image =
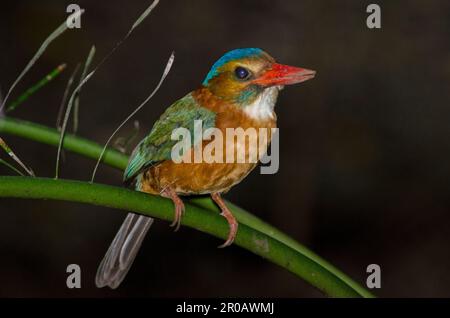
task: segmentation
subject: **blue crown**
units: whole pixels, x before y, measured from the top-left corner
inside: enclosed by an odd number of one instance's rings
[[[261,55],[264,52],[258,48],[243,48],[241,49],[237,49],[230,51],[225,54],[218,60],[214,64],[208,73],[205,79],[202,84],[206,86],[210,80],[218,74],[218,69],[228,62],[245,58]]]

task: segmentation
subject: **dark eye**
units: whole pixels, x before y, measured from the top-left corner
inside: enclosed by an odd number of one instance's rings
[[[237,78],[243,80],[247,79],[250,75],[250,72],[245,68],[241,67],[237,67],[235,70],[235,74]]]

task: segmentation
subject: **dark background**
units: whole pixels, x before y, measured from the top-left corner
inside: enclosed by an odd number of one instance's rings
[[[450,1],[374,1],[382,7],[382,30],[370,30],[365,26],[367,1],[186,1],[162,0],[158,7],[101,68],[82,90],[79,135],[103,143],[117,126],[151,91],[157,83],[172,49],[176,52],[175,63],[162,88],[136,117],[141,123],[140,138],[148,133],[153,123],[172,102],[199,86],[214,61],[227,51],[239,47],[261,47],[282,63],[318,70],[315,80],[283,90],[277,104],[280,132],[280,171],[274,175],[260,175],[256,170],[225,197],[276,226],[327,259],[361,283],[365,284],[367,264],[378,263],[382,270],[382,288],[374,293],[387,297],[450,296],[449,201],[450,159]],[[238,247],[217,250],[219,240],[184,227],[175,234],[166,222],[156,222],[127,278],[118,290],[96,289],[94,283],[95,271],[125,214],[121,211],[63,202],[2,199],[0,203],[0,297],[50,296],[284,296],[291,297],[318,296],[322,294],[284,270]],[[69,31],[54,42],[15,90],[10,101],[60,63],[68,63],[66,71],[16,110],[12,116],[54,126],[65,85],[76,64],[85,60],[92,43],[97,47],[95,66],[125,34],[150,1],[76,1],[85,10],[80,30]],[[43,41],[66,17],[65,8],[71,1],[11,1],[0,4],[0,83],[4,93]],[[53,177],[56,148],[10,136],[2,136],[39,176]],[[87,180],[90,176],[95,162],[67,152],[60,172],[63,178]],[[66,265],[78,263],[82,270],[82,289],[66,289]],[[102,165],[96,181],[118,185],[121,181],[121,172]],[[130,135],[132,122],[121,131],[120,136]],[[0,174],[11,174],[6,168],[0,167]]]

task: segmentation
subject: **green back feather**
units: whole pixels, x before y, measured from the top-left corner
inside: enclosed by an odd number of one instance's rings
[[[194,133],[194,120],[203,120],[203,129],[211,128],[215,126],[215,113],[199,105],[194,99],[191,94],[189,94],[177,101],[168,108],[154,125],[149,135],[142,140],[137,146],[132,154],[124,175],[124,181],[128,181],[136,176],[145,168],[163,161],[171,159],[171,153],[173,146],[179,141],[171,139],[172,131],[177,128],[183,127],[189,130],[192,137]]]

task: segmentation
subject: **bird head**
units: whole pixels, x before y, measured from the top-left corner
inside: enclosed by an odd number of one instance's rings
[[[215,96],[242,107],[253,105],[258,98],[265,92],[269,91],[275,94],[275,101],[277,96],[278,91],[286,85],[301,83],[314,77],[316,72],[308,69],[290,66],[277,63],[271,56],[262,50],[257,48],[244,48],[230,51],[217,60],[214,64],[203,82],[203,86],[208,88]]]

